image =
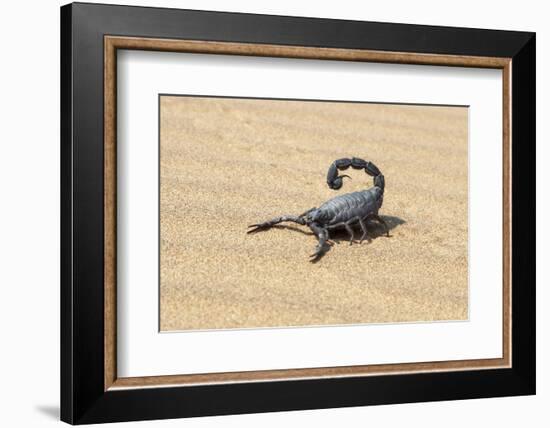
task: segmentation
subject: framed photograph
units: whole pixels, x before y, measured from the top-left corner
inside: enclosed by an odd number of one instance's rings
[[[76,3],[61,7],[61,193],[62,197],[61,334],[61,418],[75,424],[535,394],[535,37],[533,33]]]

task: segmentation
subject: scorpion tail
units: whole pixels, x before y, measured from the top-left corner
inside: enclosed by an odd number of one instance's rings
[[[343,177],[350,177],[346,175],[339,175],[338,171],[347,170],[350,166],[354,169],[364,169],[367,174],[374,178],[374,186],[379,188],[384,192],[385,182],[384,177],[376,165],[371,162],[358,158],[353,157],[352,159],[344,158],[334,161],[329,168],[327,175],[327,183],[329,187],[334,190],[337,190],[341,188],[343,184]]]

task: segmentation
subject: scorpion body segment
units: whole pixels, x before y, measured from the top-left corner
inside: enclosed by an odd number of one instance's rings
[[[376,165],[362,159],[353,157],[339,159],[333,162],[328,169],[327,178],[328,187],[334,190],[340,189],[343,185],[343,177],[351,178],[347,175],[339,175],[339,171],[346,170],[350,167],[354,169],[363,169],[369,176],[373,177],[374,186],[364,190],[340,195],[328,200],[317,208],[313,208],[297,216],[281,216],[265,222],[252,225],[248,233],[264,230],[282,222],[288,221],[308,226],[318,238],[318,244],[315,251],[311,256],[313,262],[323,255],[326,250],[326,244],[329,239],[330,230],[344,229],[350,234],[350,244],[353,243],[354,235],[353,226],[359,225],[363,233],[360,242],[368,238],[368,232],[365,223],[370,220],[375,220],[382,224],[385,228],[387,236],[389,236],[388,226],[382,218],[378,216],[378,212],[382,205],[385,185],[384,177]]]

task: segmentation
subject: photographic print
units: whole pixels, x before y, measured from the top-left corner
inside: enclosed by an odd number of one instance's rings
[[[452,321],[468,319],[468,107],[456,106],[408,105],[349,102],[159,95],[160,131],[160,331],[312,326],[375,323]]]

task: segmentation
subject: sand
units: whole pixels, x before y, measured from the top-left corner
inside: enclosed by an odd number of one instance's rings
[[[231,99],[165,96],[161,97],[160,246],[160,330],[212,329],[398,322],[415,322],[468,319],[468,143],[467,108],[453,107]],[[352,178],[338,193],[326,187],[326,170],[334,159],[355,156],[374,162],[386,177],[386,191],[380,214],[391,226],[391,237],[385,237],[381,228],[374,224],[368,228],[374,237],[371,243],[348,245],[345,233],[316,264],[308,261],[317,241],[307,227],[292,224],[247,236],[247,225],[285,214],[298,214],[338,194],[372,187],[372,179],[361,171],[351,171]]]

